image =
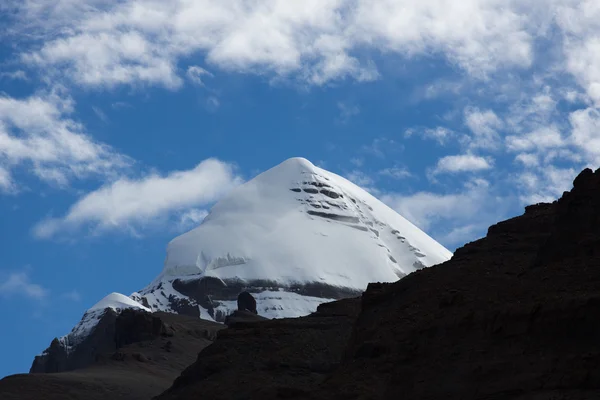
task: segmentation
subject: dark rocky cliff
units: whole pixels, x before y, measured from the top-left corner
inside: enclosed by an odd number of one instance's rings
[[[296,398],[301,399],[519,399],[600,399],[600,291],[600,171],[584,170],[574,182],[574,188],[555,203],[529,206],[523,215],[491,226],[486,237],[463,246],[447,263],[418,271],[393,284],[371,284],[360,300],[361,314],[352,326],[341,324],[335,333],[314,323],[315,315],[292,322],[257,322],[245,332],[238,330],[223,331],[213,346],[200,353],[199,358],[160,399],[194,399],[202,387],[207,398],[230,399]],[[319,349],[322,339],[342,350],[324,353],[329,365],[321,376],[314,368],[299,369],[298,365],[316,365],[309,349]],[[226,391],[224,384],[231,376],[243,376],[246,384]],[[320,331],[311,347],[308,338],[312,329]],[[274,345],[255,345],[272,337]],[[221,368],[210,369],[221,359]]]

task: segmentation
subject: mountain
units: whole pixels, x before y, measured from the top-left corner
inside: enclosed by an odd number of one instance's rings
[[[89,365],[94,361],[97,354],[114,348],[114,343],[107,331],[113,332],[117,316],[125,310],[133,309],[150,312],[150,309],[119,293],[111,293],[86,311],[80,322],[76,325],[68,335],[53,340],[49,348],[34,359],[30,372],[57,372],[73,370]]]
[[[307,317],[254,323],[226,329],[158,400],[186,400],[203,397],[217,400],[244,399],[395,399],[400,395],[405,399],[576,400],[600,398],[600,323],[597,317],[600,311],[600,172],[586,169],[575,179],[573,189],[556,202],[527,206],[523,215],[491,226],[486,237],[468,244],[456,251],[452,259],[439,265],[417,271],[394,283],[372,283],[360,299],[350,299],[321,306],[319,312]],[[245,383],[227,390],[226,385],[234,377]],[[359,309],[358,318],[352,316],[352,307]],[[327,345],[334,346],[332,351],[324,352]]]
[[[371,281],[392,282],[418,269],[446,261],[452,254],[412,224],[365,191],[342,177],[317,167],[304,158],[292,158],[265,172],[235,189],[216,204],[199,227],[176,238],[169,243],[163,272],[153,283],[132,297],[153,310],[193,313],[203,318],[223,321],[226,315],[235,309],[235,300],[239,291],[248,290],[257,298],[260,315],[271,318],[296,317],[315,311],[318,304],[335,299],[359,295]]]
[[[237,307],[236,302],[239,292],[248,291],[256,298],[258,315],[269,318],[299,317],[314,312],[321,303],[360,295],[370,282],[393,282],[416,270],[448,260],[453,254],[408,221],[367,192],[342,177],[317,167],[304,158],[291,158],[238,187],[217,203],[198,227],[172,240],[168,245],[163,271],[150,285],[128,297],[114,292],[86,312],[81,322],[67,335],[54,341],[48,349],[35,359],[30,372],[54,372],[71,370],[89,365],[103,348],[105,326],[111,326],[119,313],[130,308],[154,312],[160,311],[198,317],[210,321],[223,322]]]
[[[240,318],[228,326],[181,315],[126,309],[117,318],[119,344],[127,343],[109,360],[129,360],[125,367],[103,363],[103,356],[88,368],[66,373],[18,375],[0,380],[0,398],[27,400],[31,399],[144,398],[152,381],[149,375],[188,355],[180,350],[172,355],[165,353],[167,334],[183,335],[177,345],[190,343],[192,324],[213,324],[213,343],[199,351],[194,360],[156,400],[311,399],[394,399],[400,394],[406,399],[569,400],[600,399],[600,324],[597,317],[600,309],[600,171],[585,170],[575,179],[573,189],[554,202],[527,206],[523,215],[492,225],[485,236],[458,249],[450,261],[417,271],[394,283],[371,283],[361,296],[319,305],[317,311],[305,317],[265,320]],[[179,322],[149,322],[169,317]]]

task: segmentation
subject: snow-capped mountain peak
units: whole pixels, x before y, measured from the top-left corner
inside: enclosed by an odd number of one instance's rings
[[[211,320],[220,321],[237,308],[236,301],[239,292],[248,291],[256,298],[258,314],[270,318],[295,317],[314,312],[319,304],[341,298],[360,295],[369,282],[393,282],[409,273],[450,259],[451,253],[411,223],[370,194],[345,178],[320,168],[303,158],[291,158],[234,189],[216,204],[198,227],[172,240],[167,247],[167,255],[162,272],[150,285],[128,297],[117,293],[110,294],[88,310],[72,332],[58,340],[67,353],[86,338],[103,317],[113,318],[124,309],[133,308],[149,312],[162,311],[189,315]],[[38,361],[44,363],[44,353]]]
[[[367,192],[344,178],[316,166],[304,158],[291,158],[238,187],[217,203],[198,227],[174,239],[169,243],[163,272],[154,283],[134,296],[153,310],[173,310],[173,302],[169,297],[200,306],[200,313],[219,320],[235,306],[235,296],[242,290],[249,290],[259,297],[259,313],[269,317],[296,316],[310,312],[321,302],[360,293],[371,281],[394,281],[417,269],[448,260],[452,254],[415,226]],[[290,303],[296,300],[284,299],[283,293],[304,296],[301,311]],[[280,292],[281,302],[271,296],[260,305],[261,293]]]
[[[304,158],[292,158],[267,171],[234,190],[226,197],[217,203],[199,227],[174,239],[168,246],[163,277],[204,276],[225,279],[266,279],[280,284],[317,282],[363,290],[369,281],[392,281],[419,268],[447,260],[451,253],[395,212],[365,191],[344,178],[317,167]]]

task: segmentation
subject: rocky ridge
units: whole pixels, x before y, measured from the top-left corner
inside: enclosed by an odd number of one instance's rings
[[[600,346],[596,340],[600,332],[597,316],[600,309],[600,171],[585,170],[575,179],[573,189],[551,204],[538,204],[527,207],[523,215],[491,226],[486,237],[463,246],[449,262],[415,272],[395,283],[372,283],[360,299],[360,315],[344,335],[329,343],[344,341],[342,354],[330,354],[329,362],[338,364],[316,380],[302,386],[303,379],[316,371],[289,370],[289,366],[312,358],[288,350],[302,347],[294,338],[309,334],[314,316],[296,319],[292,324],[282,321],[258,322],[244,332],[228,330],[188,368],[169,390],[158,398],[185,400],[195,398],[200,387],[210,388],[204,395],[217,399],[261,399],[266,392],[269,398],[326,399],[393,399],[400,394],[407,399],[508,399],[516,400],[593,399],[600,398]],[[226,360],[228,349],[254,340],[259,341],[265,334],[279,338],[266,351],[250,351],[229,364],[226,374],[246,376],[250,384],[239,391],[212,391],[226,380],[220,371],[208,377],[205,364],[216,357],[214,350],[219,349]],[[270,373],[286,376],[285,384],[267,377],[264,363],[271,354],[284,354]]]

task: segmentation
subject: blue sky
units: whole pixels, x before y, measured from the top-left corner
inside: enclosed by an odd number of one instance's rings
[[[404,2],[396,0],[223,1],[93,0],[7,0],[0,5],[0,239],[0,316],[4,325],[0,337],[8,345],[0,364],[0,376],[27,371],[33,358],[56,336],[65,335],[89,307],[111,291],[130,293],[145,286],[160,272],[168,240],[198,224],[212,204],[236,185],[292,156],[304,157],[363,186],[450,249],[484,235],[489,224],[519,214],[525,204],[556,199],[584,166],[598,167],[600,155],[600,4],[593,0],[510,1],[486,0]]]

